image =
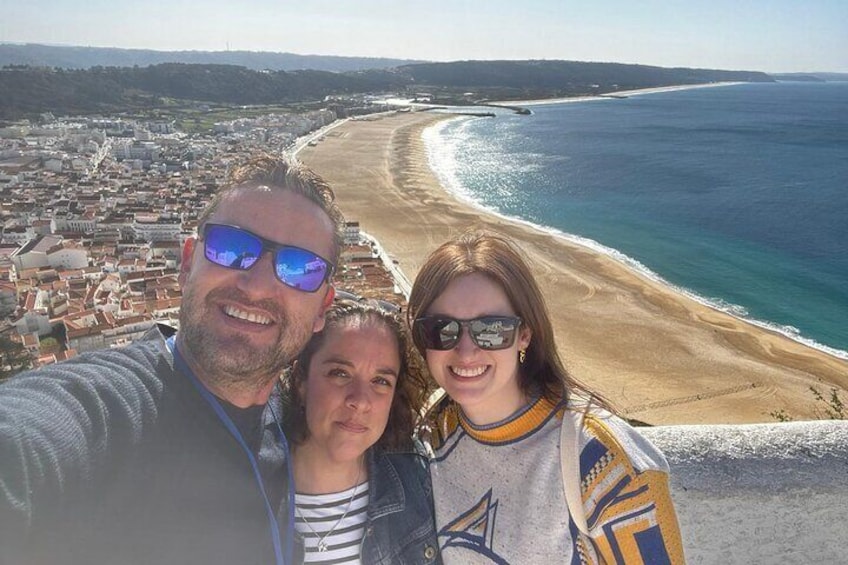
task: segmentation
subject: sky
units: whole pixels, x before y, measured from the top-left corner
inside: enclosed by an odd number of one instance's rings
[[[830,71],[848,72],[848,0],[826,0],[568,0],[431,0],[416,2],[381,0],[238,0],[148,0],[144,2],[103,0],[3,0],[0,21],[0,42],[34,43],[169,50],[243,50],[448,61],[475,59],[555,59],[774,72]]]

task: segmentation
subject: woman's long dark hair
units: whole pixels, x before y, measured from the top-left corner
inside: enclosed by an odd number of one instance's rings
[[[305,407],[299,391],[299,384],[307,379],[312,358],[325,342],[328,334],[338,328],[354,325],[358,327],[387,327],[395,337],[400,361],[400,369],[386,428],[376,445],[386,451],[411,450],[414,428],[428,393],[432,388],[423,372],[423,361],[413,347],[406,326],[397,314],[389,311],[373,301],[338,300],[328,310],[325,317],[325,327],[319,332],[315,333],[296,360],[291,370],[282,378],[283,416],[283,427],[287,438],[296,444],[302,444],[309,436],[305,414]]]

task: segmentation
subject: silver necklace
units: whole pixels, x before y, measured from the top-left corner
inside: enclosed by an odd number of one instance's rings
[[[307,526],[318,539],[317,548],[320,553],[326,552],[328,548],[327,539],[332,535],[335,530],[342,522],[347,515],[351,507],[357,493],[359,482],[361,475],[361,467],[360,467],[355,481],[355,485],[350,498],[342,515],[336,523],[322,536],[314,529],[312,525],[303,514],[297,504],[295,507],[296,512]]]

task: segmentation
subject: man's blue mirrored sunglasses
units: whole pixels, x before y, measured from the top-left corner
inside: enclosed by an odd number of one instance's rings
[[[236,226],[208,223],[204,225],[202,237],[204,244],[205,257],[211,262],[222,267],[239,270],[248,270],[258,261],[264,250],[272,253],[276,277],[284,284],[292,288],[307,292],[315,292],[331,277],[334,270],[332,263],[312,252],[298,247],[278,244]]]

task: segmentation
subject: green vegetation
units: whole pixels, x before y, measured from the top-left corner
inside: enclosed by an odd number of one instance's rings
[[[42,68],[4,68],[0,73],[0,119],[9,120],[36,116],[40,113],[50,111],[57,115],[109,114],[193,107],[199,108],[203,105],[277,105],[319,99],[327,95],[370,91],[384,85],[366,78],[319,71],[259,72],[240,67],[221,65],[190,65],[170,63],[142,68],[134,67],[96,67],[85,70],[69,70]]]
[[[663,86],[727,81],[774,82],[769,76],[759,72],[657,67],[652,66],[609,63],[590,63],[570,61],[464,61],[448,63],[426,63],[402,66],[398,69],[410,76],[419,89],[424,85],[434,85],[450,89],[462,89],[475,90],[479,98],[519,99],[529,97],[555,97],[605,93],[626,90]]]
[[[186,104],[171,98],[162,99],[165,104],[161,107],[147,110],[143,109],[130,113],[120,114],[127,118],[142,121],[155,121],[174,122],[177,129],[187,133],[198,133],[207,134],[212,131],[215,123],[230,121],[242,118],[254,118],[271,114],[277,114],[297,112],[299,108],[294,105],[282,105],[278,104],[245,106],[241,105],[209,105],[194,103]]]
[[[60,347],[59,343],[57,339],[52,337],[48,337],[40,340],[40,346],[41,350],[49,350],[55,348]]]
[[[816,404],[814,411],[816,418],[822,420],[844,420],[848,419],[848,414],[846,414],[844,402],[840,396],[839,391],[836,387],[830,387],[829,394],[824,394],[817,388],[811,385],[809,389]],[[787,422],[795,420],[783,408],[769,413],[771,417],[780,422]]]
[[[0,382],[24,370],[31,368],[31,362],[29,356],[21,343],[11,340],[5,333],[0,335]]]
[[[48,111],[58,115],[134,113],[199,108],[203,106],[233,106],[319,104],[329,95],[351,95],[380,92],[403,93],[411,97],[424,91],[439,100],[468,104],[476,101],[569,96],[605,93],[631,89],[722,81],[772,81],[769,76],[758,72],[693,69],[672,69],[639,65],[558,61],[463,61],[451,63],[428,63],[405,65],[395,68],[339,73],[311,70],[289,71],[256,71],[235,65],[167,63],[143,67],[94,67],[82,70],[66,70],[59,68],[8,66],[0,69],[0,120],[31,118]],[[188,116],[189,127],[205,128],[204,120],[197,116]]]

